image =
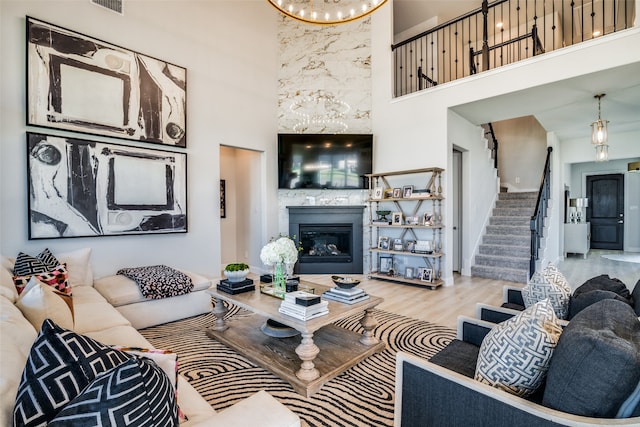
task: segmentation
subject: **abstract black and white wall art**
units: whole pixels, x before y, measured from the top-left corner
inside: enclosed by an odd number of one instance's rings
[[[187,233],[186,154],[174,152],[127,146],[28,132],[27,137],[27,147],[29,239],[38,239],[159,233]]]
[[[83,35],[27,16],[27,124],[181,147],[186,147],[186,69],[172,64]]]

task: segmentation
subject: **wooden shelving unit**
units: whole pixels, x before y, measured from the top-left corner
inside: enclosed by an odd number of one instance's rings
[[[442,193],[441,176],[444,169],[438,168],[426,168],[365,175],[369,182],[369,195],[368,199],[369,215],[369,254],[369,265],[368,274],[369,278],[389,281],[434,289],[442,285],[442,231],[444,227],[442,223]],[[406,277],[406,271],[380,271],[382,257],[392,257],[392,261],[399,259],[421,259],[421,266],[412,267],[416,276],[419,268],[431,270],[431,281],[425,280],[418,276],[413,278]],[[400,186],[392,186],[390,180],[405,177],[413,182],[420,181],[425,182],[424,187],[413,185],[412,192],[416,190],[420,192],[417,197],[405,197],[404,188],[401,197],[393,197],[393,189]],[[387,211],[401,213],[401,223],[394,223],[392,218],[388,218],[392,223],[376,222],[379,216],[375,211]],[[409,242],[431,242],[432,252],[428,253],[412,251]],[[389,248],[379,247],[379,236],[389,237]],[[399,239],[402,243],[402,250],[393,249],[393,242]],[[431,216],[430,222],[425,223],[425,212]],[[407,222],[407,218],[414,219]]]

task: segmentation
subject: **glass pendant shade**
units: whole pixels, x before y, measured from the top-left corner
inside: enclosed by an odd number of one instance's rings
[[[606,144],[599,144],[601,145],[596,145],[595,150],[596,148],[596,162],[601,162],[608,161],[609,156],[608,153],[608,145]]]
[[[599,119],[591,124],[592,130],[592,144],[597,145],[606,144],[608,140],[608,126],[609,120],[603,120],[599,118]]]
[[[333,0],[329,1],[315,0],[267,0],[272,6],[279,10],[282,14],[299,21],[313,24],[332,25],[349,22],[365,17],[376,10],[384,4],[388,0]]]

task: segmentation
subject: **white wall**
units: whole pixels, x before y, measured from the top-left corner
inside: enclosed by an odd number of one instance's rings
[[[223,144],[264,151],[263,172],[257,198],[265,209],[262,213],[262,230],[256,233],[256,246],[270,234],[263,224],[277,224],[276,157],[274,139],[277,129],[274,111],[277,104],[275,77],[277,73],[277,14],[265,1],[237,1],[233,0],[199,1],[193,0],[152,2],[141,0],[126,0],[124,17],[82,0],[45,0],[41,1],[1,0],[0,5],[0,47],[2,58],[0,69],[0,195],[0,254],[13,257],[20,251],[36,254],[45,247],[50,247],[54,253],[84,247],[93,247],[92,263],[97,277],[113,273],[120,267],[163,263],[215,276],[220,272],[219,165],[219,146]],[[188,234],[84,238],[27,241],[27,203],[25,141],[25,15],[32,16],[187,68],[188,130]],[[98,137],[88,139],[122,142]]]

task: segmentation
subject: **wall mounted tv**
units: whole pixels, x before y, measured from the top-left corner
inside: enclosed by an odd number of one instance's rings
[[[360,189],[369,188],[364,175],[372,172],[373,134],[278,134],[278,167],[279,189],[294,189],[298,188],[317,189]]]

